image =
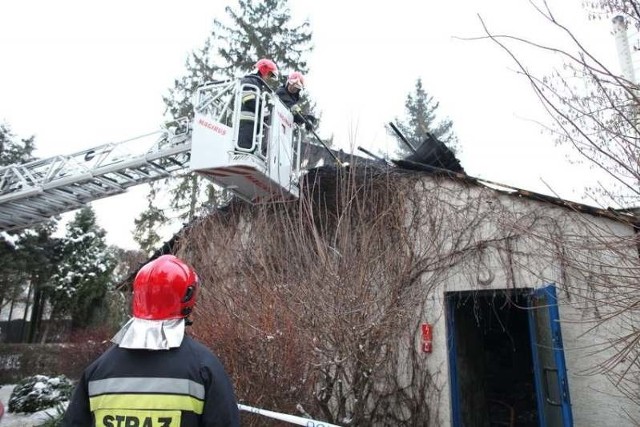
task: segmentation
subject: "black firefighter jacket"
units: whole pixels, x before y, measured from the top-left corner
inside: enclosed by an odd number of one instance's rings
[[[253,89],[247,87],[243,93],[242,97],[241,108],[242,111],[247,111],[252,112],[256,110],[257,95]],[[272,92],[272,91],[268,84],[256,73],[252,73],[245,76],[240,80],[242,85],[248,84],[256,86],[260,91]],[[258,115],[260,110],[258,109]]]
[[[288,91],[285,85],[281,86],[276,90],[276,94],[285,106],[286,105],[290,109],[300,101],[300,92],[292,93]],[[299,125],[305,124],[307,129],[308,130],[312,129],[312,125],[316,122],[316,118],[310,114],[293,113],[294,118],[294,122]]]
[[[292,93],[287,91],[286,84],[277,88],[276,93],[284,105],[286,105],[290,109],[300,101],[300,92]]]
[[[231,383],[221,363],[206,347],[186,335],[180,347],[167,350],[133,350],[113,346],[87,368],[75,390],[66,412],[62,425],[77,427],[101,426],[106,427],[197,427],[239,426],[239,412]]]

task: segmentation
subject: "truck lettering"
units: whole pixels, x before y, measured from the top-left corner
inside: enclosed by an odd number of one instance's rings
[[[279,111],[278,110],[278,115],[279,117],[285,125],[290,128],[293,126],[290,120]]]
[[[214,123],[209,122],[201,118],[198,120],[198,124],[199,124],[223,136],[227,134],[227,129],[224,128]]]

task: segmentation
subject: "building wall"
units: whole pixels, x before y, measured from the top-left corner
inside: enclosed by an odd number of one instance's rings
[[[505,289],[534,289],[553,282],[557,284],[575,425],[630,425],[625,412],[639,416],[637,407],[614,386],[616,370],[625,369],[621,364],[609,373],[587,373],[617,352],[614,348],[591,354],[595,344],[625,335],[633,319],[630,311],[590,330],[596,323],[632,301],[640,300],[634,281],[640,274],[632,226],[618,222],[456,181],[419,175],[347,176],[335,173],[318,177],[319,194],[286,207],[235,206],[225,215],[212,215],[189,231],[178,251],[199,270],[203,283],[199,307],[211,307],[194,314],[216,313],[193,326],[209,323],[228,328],[228,336],[239,336],[236,318],[251,326],[263,324],[265,311],[275,314],[264,327],[271,339],[273,330],[289,330],[288,321],[292,321],[292,337],[304,344],[311,336],[314,352],[300,356],[313,369],[321,365],[330,378],[319,377],[316,392],[335,379],[346,385],[340,393],[331,388],[325,413],[341,412],[334,420],[354,419],[364,424],[374,416],[368,408],[378,409],[378,425],[389,425],[394,416],[410,425],[450,425],[450,384],[446,336],[445,293],[459,291],[493,291],[503,294]],[[421,351],[420,322],[433,323],[433,353],[426,354]],[[223,313],[231,314],[228,326],[217,324]],[[242,351],[256,342],[252,328]],[[363,389],[373,390],[366,401],[356,394]],[[238,358],[238,350],[231,346],[227,354],[230,359]],[[271,364],[281,366],[281,356],[272,354]],[[366,376],[354,374],[363,372],[363,359],[367,364]],[[221,337],[201,328],[200,333]],[[339,369],[342,374],[330,377]]]
[[[486,188],[470,187],[450,181],[437,184],[445,189],[433,187],[433,192],[449,192],[456,195],[454,204],[446,207],[447,227],[458,228],[465,224],[474,225],[473,217],[479,219],[477,227],[469,227],[468,249],[473,253],[456,264],[443,284],[430,293],[421,316],[423,321],[433,323],[433,353],[424,356],[427,369],[441,377],[444,372],[448,381],[442,381],[442,394],[437,412],[441,425],[451,425],[450,379],[448,375],[447,336],[444,297],[446,292],[477,290],[500,290],[518,288],[537,288],[556,282],[574,422],[577,426],[619,426],[632,425],[629,415],[640,419],[640,408],[614,385],[617,375],[629,366],[624,362],[607,372],[602,372],[602,366],[617,353],[617,348],[608,347],[608,343],[626,334],[639,319],[639,311],[625,313],[607,321],[601,321],[619,308],[609,304],[624,293],[631,300],[639,301],[638,290],[633,288],[634,277],[629,277],[629,271],[637,271],[637,249],[633,244],[634,232],[632,226],[612,220],[572,211],[545,203],[500,194]],[[434,231],[423,228],[418,234],[417,246]],[[424,209],[433,209],[433,193],[426,193],[425,202]],[[477,206],[461,214],[456,207]],[[620,280],[612,280],[618,273]]]

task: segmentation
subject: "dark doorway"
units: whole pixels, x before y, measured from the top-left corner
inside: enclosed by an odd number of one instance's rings
[[[458,292],[446,294],[451,373],[453,426],[476,427],[511,426],[534,427],[539,425],[536,395],[536,380],[534,372],[528,309],[530,301],[531,290],[501,290],[482,292]]]

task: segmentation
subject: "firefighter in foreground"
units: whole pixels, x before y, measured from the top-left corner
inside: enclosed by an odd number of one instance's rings
[[[209,349],[185,334],[185,326],[196,301],[199,286],[197,274],[189,265],[172,255],[163,255],[142,267],[135,278],[133,288],[132,319],[111,339],[115,344],[86,369],[74,392],[63,421],[62,426],[146,427],[225,426],[239,426],[239,412],[232,385],[221,363]]]

